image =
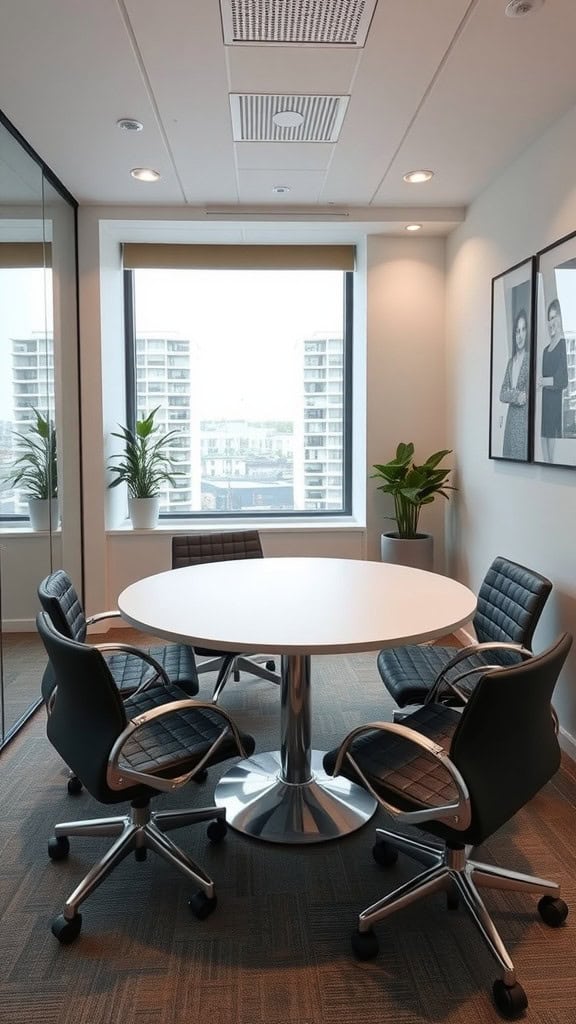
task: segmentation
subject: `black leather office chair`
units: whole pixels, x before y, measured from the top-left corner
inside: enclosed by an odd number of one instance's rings
[[[187,644],[170,644],[151,647],[145,650],[123,643],[107,643],[96,645],[105,655],[109,668],[120,693],[124,698],[139,688],[159,678],[158,666],[190,696],[197,694],[199,689],[198,677],[193,650]],[[121,617],[118,611],[99,613],[87,618],[69,575],[63,570],[57,570],[44,579],[38,586],[38,596],[43,609],[47,612],[54,626],[62,635],[79,642],[86,642],[88,626],[96,622]],[[42,697],[48,706],[55,684],[52,668],[48,663],[41,682]],[[68,781],[68,790],[71,795],[78,795],[83,787],[73,774]]]
[[[374,860],[386,867],[396,862],[398,849],[427,866],[426,870],[360,913],[351,945],[360,960],[376,956],[379,945],[372,926],[401,908],[439,890],[447,890],[449,906],[456,907],[460,896],[503,974],[493,985],[494,1002],[505,1017],[512,1018],[524,1011],[528,1000],[516,978],[513,963],[477,890],[488,887],[543,894],[538,905],[540,915],[548,926],[561,926],[569,912],[555,883],[470,859],[471,848],[483,842],[522,808],[556,774],[561,757],[550,703],[554,687],[572,642],[566,633],[548,650],[511,667],[484,670],[462,712],[445,704],[429,703],[406,716],[402,723],[373,723],[351,731],[338,749],[326,754],[323,765],[329,774],[341,774],[369,789],[393,819],[416,825],[444,841],[442,846],[377,828]]]
[[[493,561],[480,587],[476,613],[473,620],[477,642],[457,651],[452,647],[429,645],[409,645],[380,651],[377,660],[378,669],[385,686],[400,707],[422,704],[435,695],[433,688],[438,675],[443,671],[445,681],[450,682],[452,659],[459,677],[463,670],[482,669],[488,664],[511,665],[521,660],[521,652],[514,647],[530,650],[534,631],[552,587],[550,580],[534,571],[498,555]],[[478,675],[471,673],[465,678],[460,678],[460,696],[454,692],[449,699],[454,704],[461,704],[474,686]]]
[[[225,809],[213,807],[189,810],[150,812],[150,800],[158,792],[169,792],[187,783],[197,771],[235,756],[249,757],[254,748],[253,737],[240,733],[228,714],[222,709],[190,699],[185,691],[169,681],[161,683],[166,704],[159,704],[157,692],[139,691],[122,701],[107,663],[99,649],[62,637],[45,611],[37,615],[37,625],[57,682],[48,706],[47,734],[54,747],[94,798],[107,805],[130,801],[130,814],[108,818],[57,824],[47,852],[54,861],[64,859],[69,853],[69,836],[116,836],[111,848],[78,885],[66,901],[63,913],[54,920],[51,930],[61,943],[70,943],[80,934],[82,918],[77,909],[118,863],[134,850],[137,860],[145,860],[146,850],[153,850],[182,872],[200,888],[189,903],[194,914],[201,919],[217,905],[213,882],[195,862],[165,835],[168,830],[209,820],[208,838],[215,843],[226,835]]]
[[[258,532],[251,530],[202,533],[188,536],[173,536],[172,541],[172,569],[211,562],[264,557]],[[212,699],[216,703],[231,675],[235,681],[239,680],[241,670],[275,683],[280,684],[280,675],[276,673],[274,660],[261,656],[246,656],[233,652],[225,653],[205,648],[195,647],[195,654],[211,659],[197,665],[198,672],[218,671]]]

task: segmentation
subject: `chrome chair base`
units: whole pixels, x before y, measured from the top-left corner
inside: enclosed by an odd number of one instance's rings
[[[516,984],[515,970],[511,959],[477,889],[492,888],[534,893],[555,897],[560,896],[560,885],[550,881],[475,861],[470,858],[471,848],[455,849],[423,842],[383,829],[376,829],[376,842],[382,842],[425,865],[426,869],[359,914],[358,921],[358,933],[371,932],[372,926],[399,910],[434,892],[446,890],[452,900],[457,896],[461,897],[487,946],[500,967],[504,985],[511,987]]]
[[[281,752],[277,751],[262,753],[237,763],[224,774],[216,786],[214,797],[216,803],[226,809],[227,821],[231,827],[249,836],[268,842],[294,844],[311,844],[343,836],[363,826],[375,813],[377,802],[365,789],[351,782],[342,776],[335,778],[326,774],[322,766],[324,752],[312,750],[311,755],[311,770],[309,780],[302,783],[287,782],[282,779]]]
[[[264,655],[246,657],[239,655],[229,661],[224,657],[211,658],[202,662],[197,663],[197,671],[199,675],[208,672],[217,672],[218,676],[214,688],[211,699],[213,703],[217,702],[231,675],[235,676],[241,672],[281,685],[281,675],[267,668],[266,663],[272,658]]]
[[[116,837],[115,841],[103,857],[90,870],[67,899],[63,911],[64,918],[69,921],[75,917],[80,906],[130,852],[152,850],[181,871],[186,877],[197,885],[208,899],[214,899],[214,883],[201,867],[164,834],[170,830],[206,821],[220,820],[224,825],[226,816],[225,809],[214,807],[173,811],[152,812],[149,806],[132,807],[129,815],[60,823],[55,826],[54,833],[56,839],[73,836],[80,837]]]

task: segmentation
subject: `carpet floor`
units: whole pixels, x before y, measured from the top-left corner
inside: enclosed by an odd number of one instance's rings
[[[484,1024],[499,1019],[489,994],[497,971],[465,911],[447,912],[443,895],[433,896],[379,925],[380,955],[373,961],[357,962],[348,943],[358,912],[419,870],[403,856],[392,870],[379,868],[372,859],[373,825],[387,823],[381,809],[370,824],[346,839],[307,847],[276,846],[252,841],[230,830],[223,844],[210,846],[203,826],[180,830],[172,835],[215,879],[219,903],[213,915],[200,923],[188,911],[189,886],[178,872],[152,855],[142,864],[129,857],[82,907],[84,929],[76,943],[63,948],[50,933],[50,922],[75,884],[109,845],[109,840],[72,840],[69,860],[52,864],[45,847],[54,822],[117,813],[98,806],[89,795],[67,796],[64,766],[45,738],[45,715],[42,708],[2,754],[0,778],[0,964],[0,1023],[7,1024],[307,1024],[418,1024],[431,1021],[446,1024]],[[576,927],[570,918],[562,929],[548,929],[537,915],[535,898],[486,891],[486,901],[511,955],[530,1002],[527,1014],[531,1024],[576,1024]],[[479,851],[479,858],[561,881],[566,901],[576,909],[576,768],[566,757],[562,769],[533,802]],[[333,747],[354,724],[391,717],[392,705],[378,677],[374,654],[313,658],[313,743],[319,750]],[[278,748],[279,691],[273,684],[243,676],[241,683],[230,683],[221,702],[257,740],[257,751]],[[157,799],[156,808],[210,804],[215,781],[228,765],[212,769],[206,782]],[[208,697],[212,676],[201,676],[201,695]]]

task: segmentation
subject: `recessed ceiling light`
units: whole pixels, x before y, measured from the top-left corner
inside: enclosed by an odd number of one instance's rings
[[[285,194],[291,191],[290,187],[286,185],[276,185],[272,187],[272,191],[276,194]]]
[[[273,115],[272,120],[277,127],[290,128],[300,127],[304,121],[304,116],[296,110],[282,110]]]
[[[160,179],[161,175],[158,171],[148,168],[133,168],[130,172],[131,176],[139,180],[147,182],[155,182]]]
[[[406,225],[405,230],[411,232],[415,232],[421,230],[422,226],[423,225],[416,223],[412,223],[414,224],[410,224]]]
[[[505,9],[506,16],[513,18],[522,17],[533,13],[543,6],[544,0],[510,0]]]
[[[121,129],[127,131],[137,132],[143,130],[143,123],[135,119],[129,118],[121,118],[116,122],[116,126]]]
[[[403,180],[408,183],[421,183],[429,181],[434,175],[434,171],[421,169],[408,172],[403,175]]]

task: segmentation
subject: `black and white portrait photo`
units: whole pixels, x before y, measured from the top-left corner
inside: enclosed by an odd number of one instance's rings
[[[530,258],[492,279],[491,374],[489,458],[529,462],[531,451],[531,427],[532,393],[531,379],[534,259]]]
[[[541,251],[537,255],[536,294],[536,346],[534,371],[535,389],[533,428],[534,462],[571,467],[576,466],[576,232]]]

